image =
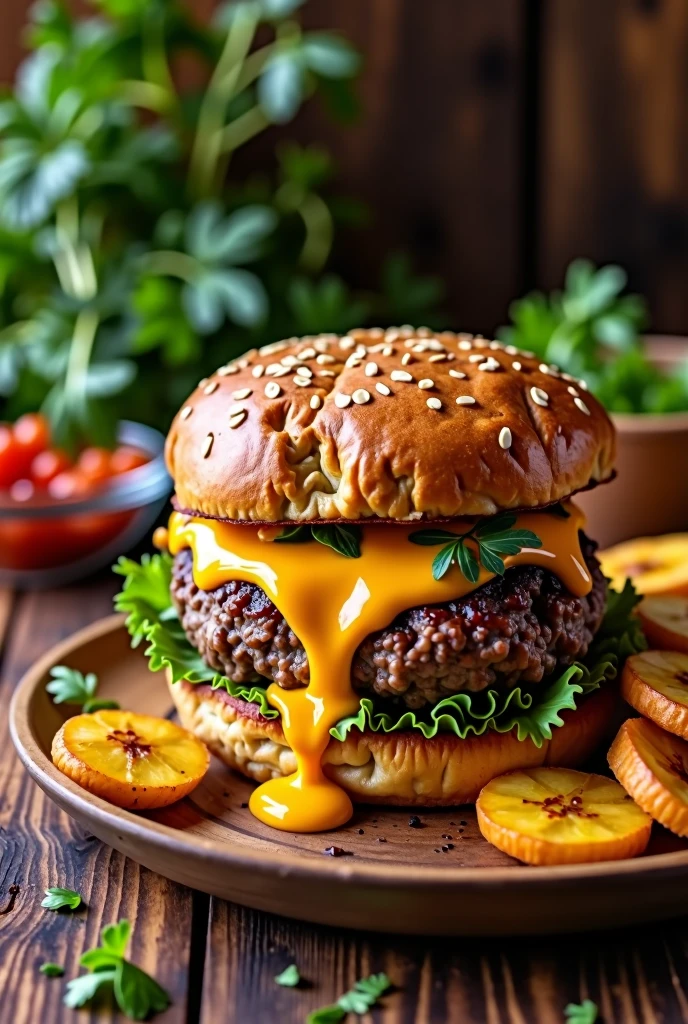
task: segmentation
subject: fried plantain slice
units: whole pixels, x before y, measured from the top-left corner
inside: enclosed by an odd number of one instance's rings
[[[644,537],[621,543],[599,553],[603,573],[610,578],[614,589],[621,590],[627,577],[631,578],[636,589],[640,594],[655,595],[677,594],[688,595],[688,534],[672,534],[656,537]]]
[[[626,701],[642,715],[672,734],[688,739],[688,654],[669,651],[654,650],[631,656],[625,663],[621,683],[621,692]]]
[[[644,633],[650,646],[664,650],[679,651],[688,654],[688,597],[676,596],[666,596],[664,597],[646,597],[639,604],[637,610]]]
[[[688,743],[664,731],[655,724],[643,718],[629,720],[623,724],[609,751],[608,760],[615,776],[640,807],[661,824],[680,836],[688,836]]]

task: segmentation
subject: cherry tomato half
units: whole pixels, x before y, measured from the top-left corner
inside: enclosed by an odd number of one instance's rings
[[[128,472],[145,464],[150,460],[145,453],[137,449],[130,446],[122,445],[113,452],[110,461],[112,475],[119,475]]]
[[[47,449],[35,456],[31,464],[30,471],[31,479],[40,486],[44,487],[60,473],[70,468],[71,463],[67,454],[59,449]]]
[[[88,493],[91,487],[90,483],[84,475],[77,469],[72,468],[59,473],[48,484],[48,492],[51,497],[58,501],[74,500],[82,497]]]
[[[23,453],[16,439],[10,426],[6,424],[0,424],[0,488],[5,489],[9,488],[12,483],[22,475],[23,467]]]
[[[83,450],[78,458],[77,465],[79,471],[92,487],[102,483],[111,475],[110,452],[104,448],[90,447]]]

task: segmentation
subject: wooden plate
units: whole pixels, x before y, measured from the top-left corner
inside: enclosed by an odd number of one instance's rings
[[[473,809],[422,812],[423,828],[409,828],[409,811],[362,807],[348,825],[334,833],[305,836],[274,831],[254,819],[245,806],[252,786],[215,760],[204,782],[189,798],[170,808],[143,815],[121,810],[88,793],[56,770],[50,760],[51,739],[69,713],[53,704],[45,689],[50,667],[63,663],[100,677],[99,694],[140,712],[167,716],[173,713],[163,676],[150,673],[142,651],[132,651],[120,616],[110,616],[56,646],[25,675],[9,709],[12,736],[20,757],[35,781],[59,806],[100,839],[149,868],[176,881],[243,905],[318,923],[372,930],[421,934],[498,935],[569,931],[629,924],[688,912],[688,844],[657,828],[646,856],[616,863],[548,868],[524,868],[486,843],[479,834]],[[322,852],[334,844],[348,853],[335,859]]]

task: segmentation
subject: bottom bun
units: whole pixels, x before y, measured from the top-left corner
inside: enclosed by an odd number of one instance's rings
[[[607,685],[583,700],[575,711],[563,711],[564,725],[553,730],[553,737],[539,748],[530,740],[518,741],[514,730],[504,735],[491,731],[482,736],[462,739],[446,732],[427,740],[418,729],[387,733],[351,729],[344,741],[331,739],[324,756],[324,772],[346,790],[355,802],[410,806],[454,806],[474,802],[484,784],[506,771],[549,765],[574,768],[585,761],[608,733],[617,705],[616,686]],[[169,685],[182,725],[204,741],[212,752],[230,767],[259,782],[296,772],[296,759],[285,738],[279,719],[264,719],[256,706],[207,685],[182,682]]]

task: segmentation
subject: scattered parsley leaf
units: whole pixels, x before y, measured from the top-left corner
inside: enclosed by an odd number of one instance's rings
[[[101,945],[85,952],[80,959],[80,964],[91,972],[68,982],[64,1003],[71,1008],[82,1006],[92,998],[103,984],[110,984],[119,1009],[133,1020],[145,1020],[151,1013],[165,1010],[170,1004],[170,997],[154,979],[124,957],[131,930],[130,922],[123,920],[106,927],[101,931]]]
[[[287,987],[295,987],[300,983],[301,979],[300,973],[296,964],[291,964],[284,969],[281,973],[274,977],[274,981],[279,985]]]
[[[360,557],[360,550],[361,532],[360,527],[352,524],[333,524],[300,525],[287,527],[274,541],[278,543],[300,543],[314,540],[334,550],[345,557],[354,558]]]
[[[384,993],[392,986],[387,974],[379,973],[357,981],[353,988],[340,997],[335,1004],[321,1008],[311,1013],[307,1019],[307,1024],[333,1024],[344,1019],[347,1013],[354,1013],[360,1015],[367,1013]]]
[[[113,700],[103,699],[94,699],[86,702],[82,708],[83,713],[93,713],[100,710],[112,710],[119,709],[120,707],[119,703]]]
[[[64,975],[64,969],[61,965],[51,962],[47,962],[40,965],[39,971],[46,976],[51,977],[59,977]]]
[[[47,692],[51,694],[56,705],[62,703],[83,705],[88,701],[93,699],[98,685],[98,677],[93,673],[88,673],[85,677],[80,671],[64,666],[54,666],[50,672],[52,679],[46,686]]]
[[[564,1013],[568,1024],[594,1024],[598,1019],[599,1010],[596,1004],[591,999],[586,999],[580,1004],[569,1003],[565,1008]]]
[[[437,529],[427,529],[414,532],[409,537],[410,542],[421,545],[444,545],[432,562],[433,579],[440,580],[447,573],[452,565],[457,565],[468,582],[475,583],[479,580],[481,563],[485,570],[496,575],[504,575],[505,564],[501,556],[518,554],[525,547],[540,548],[542,543],[539,537],[531,531],[514,527],[517,517],[515,513],[503,513],[479,522],[463,534]],[[474,546],[468,546],[470,540]]]
[[[68,908],[75,911],[80,905],[83,899],[80,894],[72,890],[59,887],[52,887],[45,890],[45,897],[40,905],[44,908],[56,911],[63,908]]]

